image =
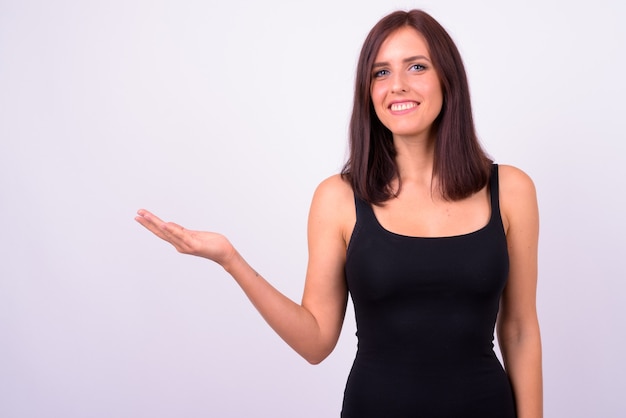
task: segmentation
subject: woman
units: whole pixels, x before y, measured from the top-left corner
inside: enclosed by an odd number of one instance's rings
[[[224,236],[214,233],[187,230],[175,223],[165,223],[145,209],[138,212],[137,221],[183,253],[205,257],[216,262],[230,273],[273,329],[309,363],[319,363],[331,353],[338,339],[350,293],[354,303],[359,341],[357,355],[345,389],[342,417],[542,417],[541,345],[535,304],[537,269],[538,213],[533,182],[515,167],[494,165],[479,145],[474,128],[465,71],[457,49],[445,30],[425,12],[395,12],[380,20],[367,37],[359,59],[350,134],[351,155],[342,172],[321,182],[312,199],[308,227],[309,260],[303,297],[300,305],[285,297],[253,270]],[[493,335],[496,322],[506,373],[493,353]]]

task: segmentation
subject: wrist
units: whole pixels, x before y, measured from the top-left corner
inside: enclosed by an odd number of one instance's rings
[[[232,275],[234,274],[234,270],[236,270],[237,266],[243,262],[243,259],[236,249],[232,247],[230,252],[226,255],[221,263],[219,263],[225,271]]]

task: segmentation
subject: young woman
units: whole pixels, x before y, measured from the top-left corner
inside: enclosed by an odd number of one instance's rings
[[[188,230],[179,225],[165,222],[146,210],[139,210],[136,220],[159,237],[171,243],[179,252],[204,257],[217,262],[230,273],[272,328],[307,361],[318,364],[331,353],[338,339],[349,295],[353,298],[358,332],[358,350],[344,393],[342,417],[542,417],[541,345],[536,309],[538,214],[534,185],[528,176],[514,167],[494,165],[479,145],[474,128],[466,76],[458,50],[444,29],[429,14],[415,10],[390,14],[377,23],[365,41],[358,64],[353,112],[350,129],[350,157],[341,174],[328,178],[319,185],[312,200],[308,226],[309,259],[303,297],[300,305],[284,296],[251,268],[226,238],[220,234]],[[505,369],[492,351],[496,323]]]

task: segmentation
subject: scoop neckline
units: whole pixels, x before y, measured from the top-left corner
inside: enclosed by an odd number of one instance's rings
[[[391,231],[383,226],[380,222],[371,204],[366,203],[377,227],[385,233],[392,236],[403,238],[418,240],[435,240],[439,239],[441,240],[468,237],[480,233],[487,229],[492,224],[494,217],[494,210],[492,200],[491,191],[488,192],[490,214],[487,223],[481,227],[473,231],[466,233],[451,235],[427,237],[429,236],[414,236]]]

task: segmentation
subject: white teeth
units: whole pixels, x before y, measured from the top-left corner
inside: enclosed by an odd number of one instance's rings
[[[400,103],[392,104],[390,108],[391,108],[392,111],[401,111],[413,108],[417,106],[418,104],[414,102],[406,102],[404,103]]]

